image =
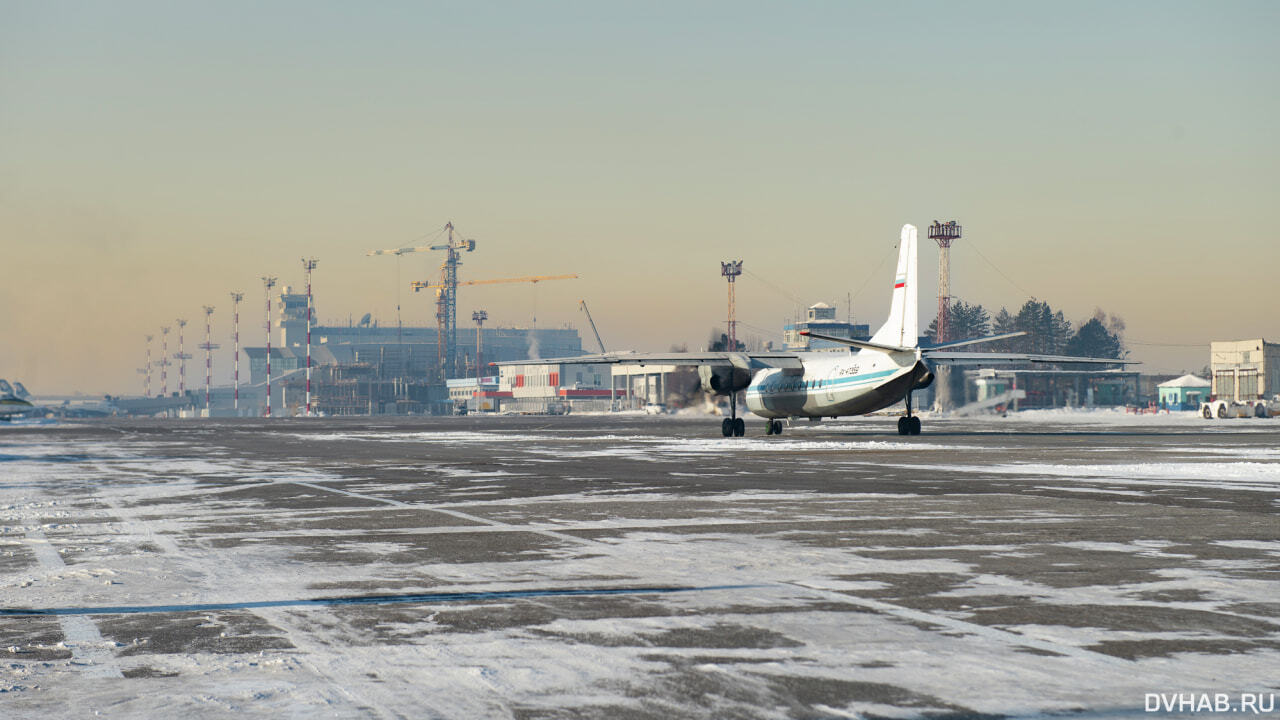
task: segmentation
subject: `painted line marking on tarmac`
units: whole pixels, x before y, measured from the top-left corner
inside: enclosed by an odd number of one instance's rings
[[[115,661],[114,653],[108,648],[94,622],[87,617],[73,615],[59,618],[66,645],[72,651],[72,663],[86,666],[85,675],[93,677],[123,678],[123,674]],[[64,561],[40,529],[35,528],[25,532],[28,544],[40,564],[45,570],[56,573],[67,569]]]
[[[1077,647],[1029,637],[987,626],[980,625],[884,602],[855,596],[793,582],[780,582],[774,586],[800,589],[824,598],[867,608],[908,621],[926,623],[985,638],[1005,645],[1031,647],[1067,657],[1119,667],[1132,668],[1130,661]],[[497,528],[521,530],[593,547],[604,547],[616,553],[617,547],[601,541],[538,528],[501,522],[435,506],[417,506],[387,499],[364,495],[295,480],[295,484],[401,507],[428,510]],[[757,584],[717,586],[722,587],[765,587]]]
[[[668,594],[723,591],[765,587],[761,585],[718,585],[696,587],[682,586],[546,589],[446,592],[354,596],[219,603],[204,603],[139,606],[74,607],[64,608],[0,608],[0,617],[27,616],[55,616],[71,619],[94,615],[104,615],[224,611],[229,610],[308,606],[399,604],[430,604],[512,599],[570,597],[601,597],[627,595]],[[92,628],[92,622],[85,620]]]

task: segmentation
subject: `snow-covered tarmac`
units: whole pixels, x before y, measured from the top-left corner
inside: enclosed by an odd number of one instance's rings
[[[890,417],[797,425],[772,438],[749,418],[747,438],[722,439],[716,419],[628,416],[125,422],[0,428],[0,717],[224,717],[451,718],[1172,717],[1148,710],[1151,694],[1195,693],[1280,702],[1280,421],[1058,412],[996,418],[926,419],[923,436],[898,437]]]

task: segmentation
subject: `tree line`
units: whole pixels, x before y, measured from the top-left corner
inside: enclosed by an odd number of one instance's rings
[[[988,343],[982,348],[995,352],[1018,352],[1106,358],[1122,358],[1126,351],[1122,338],[1125,325],[1122,319],[1098,309],[1092,317],[1073,330],[1073,326],[1061,310],[1054,311],[1048,303],[1030,299],[1015,314],[1002,307],[994,317],[979,304],[972,304],[956,299],[950,309],[950,340],[955,341],[992,335],[1023,331],[1027,335]],[[927,330],[930,342],[937,343],[937,322],[936,317]]]

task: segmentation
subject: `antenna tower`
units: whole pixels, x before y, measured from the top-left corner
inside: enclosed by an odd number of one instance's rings
[[[271,314],[272,307],[271,292],[277,281],[276,276],[262,276],[266,300],[266,321],[265,325],[266,333],[266,396],[265,417],[271,417]]]
[[[211,404],[212,350],[221,346],[211,342],[211,317],[215,308],[212,306],[203,306],[203,311],[206,318],[206,323],[205,342],[198,347],[205,350],[206,370],[206,376],[205,389],[206,401],[205,405],[206,417],[211,417]]]
[[[735,280],[742,272],[743,261],[739,260],[725,262],[721,262],[722,269],[720,274],[728,280],[728,351],[737,352],[736,327],[735,289]]]
[[[312,289],[311,278],[312,272],[317,266],[317,260],[313,258],[303,258],[302,262],[306,274],[307,290],[307,317],[306,340],[306,416],[311,417],[311,380],[312,372],[311,349],[312,306]]]
[[[935,220],[929,228],[929,237],[937,242],[940,250],[939,262],[938,311],[936,322],[935,344],[951,341],[949,324],[950,304],[949,253],[952,242],[961,238],[961,226],[954,220],[944,223]]]
[[[245,293],[236,291],[229,294],[233,302],[233,314],[234,370],[234,402],[233,409],[238,417],[239,382],[239,304],[243,299]]]

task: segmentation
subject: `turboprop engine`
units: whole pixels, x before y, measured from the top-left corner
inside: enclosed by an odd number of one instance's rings
[[[918,361],[914,369],[915,384],[912,389],[917,390],[929,387],[933,382],[935,378],[934,374],[923,361]]]
[[[747,370],[728,365],[717,366],[701,365],[697,368],[702,388],[704,392],[720,395],[729,395],[735,392],[746,389],[751,382],[752,376]]]

